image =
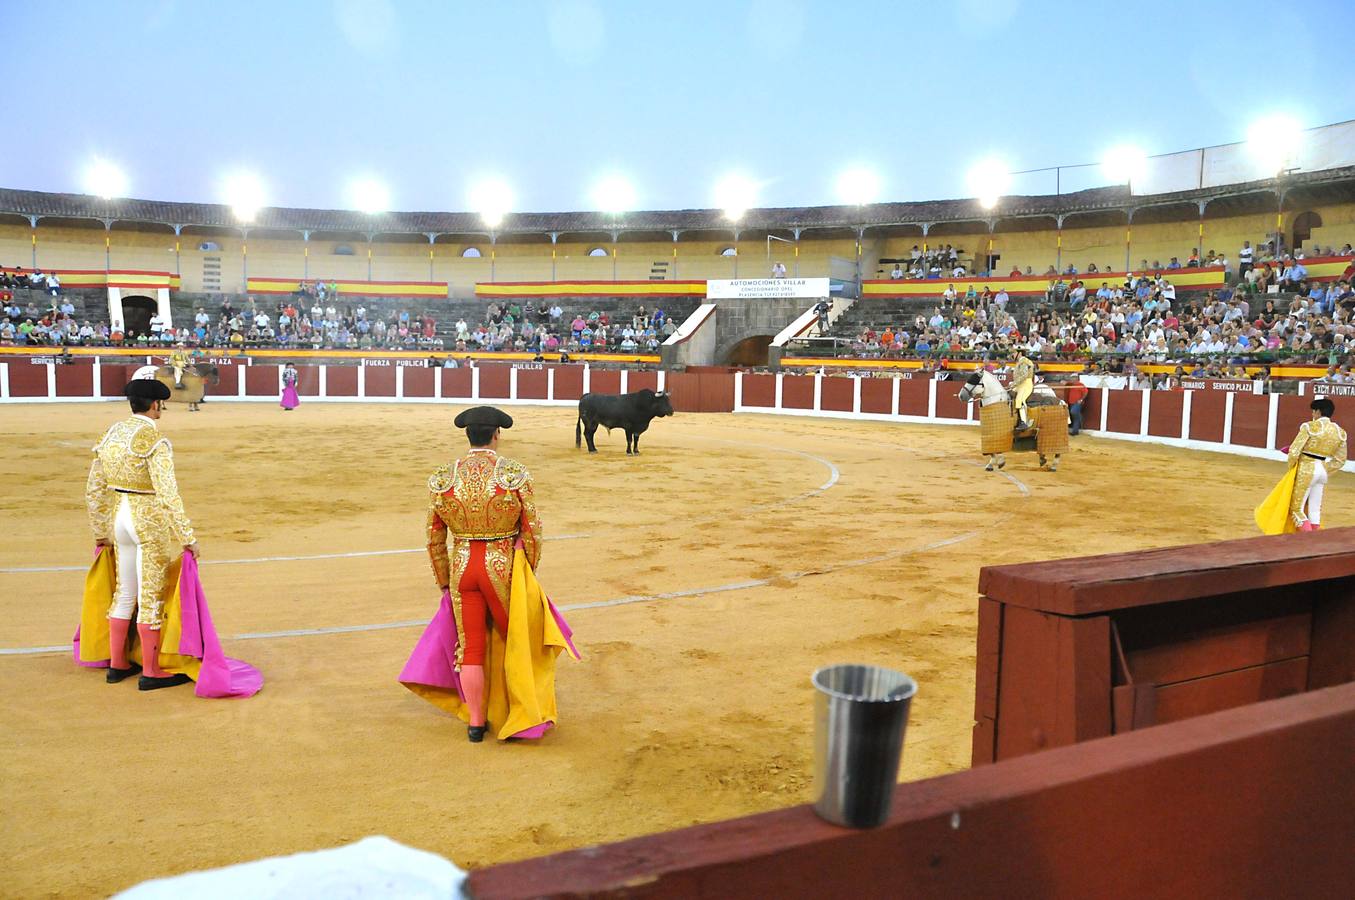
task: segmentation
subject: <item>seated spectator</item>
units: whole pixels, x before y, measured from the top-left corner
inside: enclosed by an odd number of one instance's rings
[[[890,276],[891,280],[900,280],[904,278],[904,273],[900,264],[896,263],[891,271]]]

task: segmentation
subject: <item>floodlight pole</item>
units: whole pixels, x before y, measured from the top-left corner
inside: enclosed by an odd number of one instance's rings
[[[111,270],[111,226],[114,220],[109,218],[102,219],[105,229],[105,269],[106,273]]]
[[[734,259],[733,274],[735,279],[738,279],[739,257],[739,251],[738,244],[741,231],[739,228],[732,229],[734,243],[733,247],[734,253]]]

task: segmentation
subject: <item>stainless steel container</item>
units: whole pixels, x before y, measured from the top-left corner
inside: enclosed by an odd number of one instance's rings
[[[888,816],[896,783],[911,701],[917,690],[916,682],[907,675],[877,666],[849,664],[824,667],[814,673],[811,679],[816,689],[814,795],[816,812],[825,820],[848,827],[869,828],[882,824]]]

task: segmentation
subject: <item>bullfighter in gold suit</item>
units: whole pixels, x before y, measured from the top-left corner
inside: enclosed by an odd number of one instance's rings
[[[1310,531],[1320,529],[1323,494],[1330,475],[1341,470],[1347,459],[1347,436],[1345,431],[1329,418],[1334,412],[1334,405],[1330,399],[1323,397],[1312,401],[1313,419],[1302,424],[1288,452],[1288,466],[1297,468],[1289,512],[1298,531]]]
[[[493,407],[476,407],[458,415],[454,424],[465,429],[472,449],[451,465],[439,467],[429,479],[430,505],[427,521],[427,546],[435,579],[442,590],[450,592],[458,639],[455,662],[469,711],[469,737],[474,743],[482,740],[486,729],[484,697],[486,640],[489,623],[502,635],[507,633],[509,596],[515,545],[520,540],[527,563],[535,570],[541,554],[542,528],[535,504],[531,477],[523,465],[497,453],[499,429],[512,426],[512,417]],[[446,538],[453,537],[450,555]]]
[[[97,545],[114,548],[116,561],[116,591],[108,614],[112,655],[106,680],[116,683],[139,670],[127,660],[127,638],[134,609],[146,667],[139,685],[143,691],[188,682],[187,675],[170,675],[160,670],[158,655],[167,573],[181,552],[198,553],[195,536],[177,488],[172,448],[168,439],[160,434],[156,423],[171,390],[154,379],[154,367],[145,367],[124,389],[134,414],[110,427],[96,445],[85,489],[88,517]]]

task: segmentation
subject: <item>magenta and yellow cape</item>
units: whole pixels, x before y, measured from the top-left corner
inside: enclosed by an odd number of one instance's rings
[[[508,635],[490,628],[485,664],[487,718],[499,740],[541,738],[557,721],[555,693],[555,663],[562,649],[575,659],[580,658],[572,642],[572,631],[541,588],[521,548],[515,549],[508,609]],[[400,682],[420,697],[468,722],[469,716],[455,668],[457,629],[449,594],[444,591],[438,611],[427,626],[399,677]]]
[[[253,696],[263,684],[261,672],[246,663],[224,656],[199,578],[196,560],[189,554],[185,554],[172,565],[168,574],[159,659],[161,668],[172,674],[186,674],[194,681],[196,696],[212,698]],[[116,568],[114,547],[104,547],[98,552],[86,578],[80,622],[73,638],[72,649],[75,662],[84,667],[106,668],[110,661],[110,636],[107,617],[115,590]],[[141,647],[133,627],[128,658],[141,664]]]

